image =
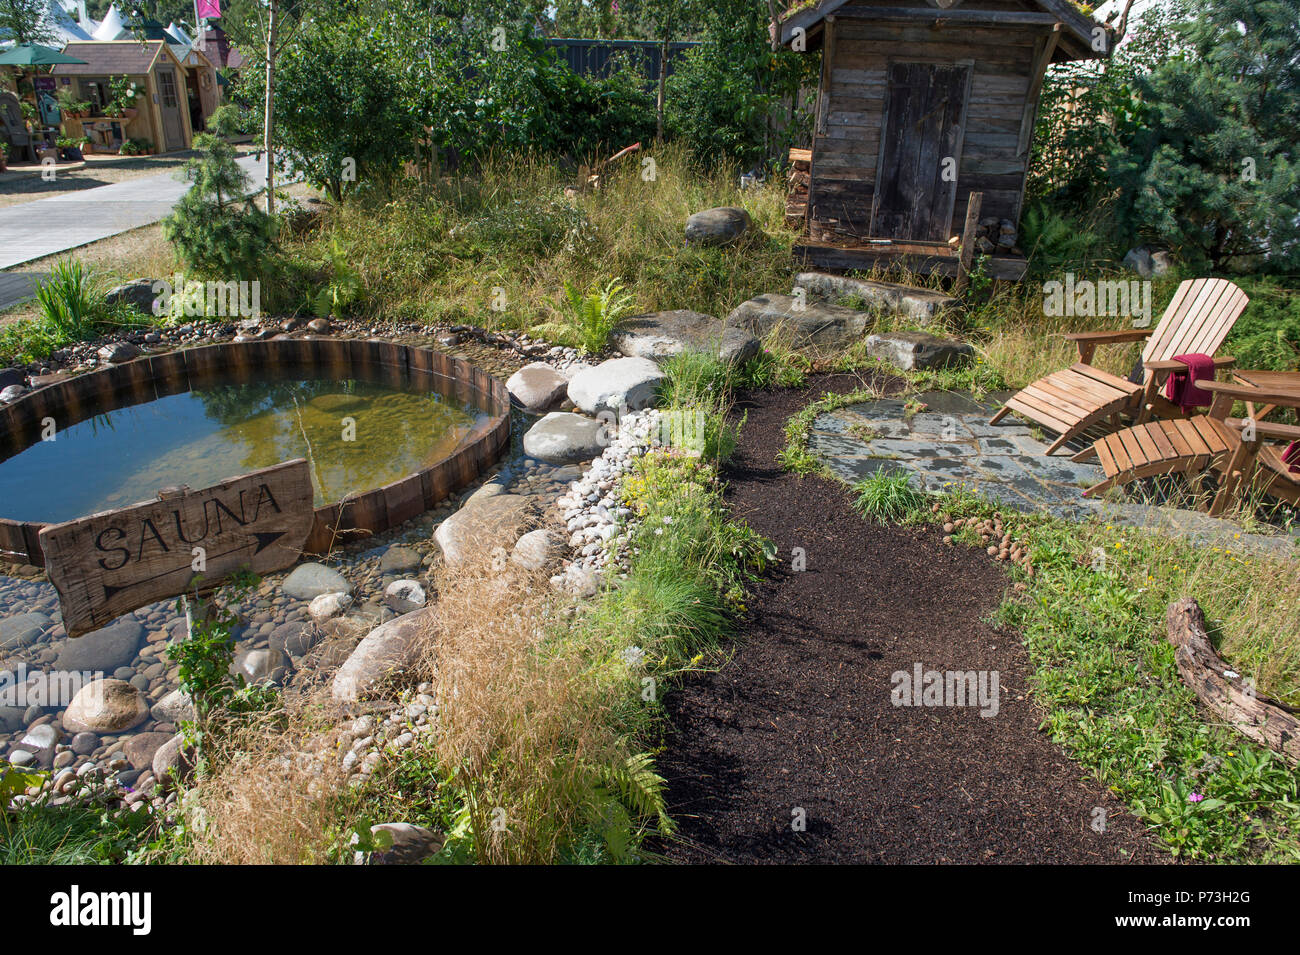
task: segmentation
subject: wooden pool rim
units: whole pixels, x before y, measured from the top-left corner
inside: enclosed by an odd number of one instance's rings
[[[429,349],[381,341],[303,338],[209,345],[135,359],[36,389],[0,410],[0,462],[39,442],[44,421],[52,418],[58,431],[107,411],[142,404],[217,382],[238,384],[258,381],[311,379],[357,380],[404,390],[429,390],[473,405],[490,417],[464,437],[454,452],[438,462],[381,487],[347,497],[341,502],[316,508],[314,526],[303,551],[324,556],[337,544],[393,528],[433,508],[480,476],[502,457],[510,443],[510,398],[504,384],[469,362]],[[0,517],[0,561],[45,565],[38,534],[46,523],[16,521]]]

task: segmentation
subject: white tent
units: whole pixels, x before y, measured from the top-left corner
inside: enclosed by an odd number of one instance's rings
[[[45,41],[46,45],[59,46],[77,40],[91,40],[90,35],[79,26],[63,8],[57,0],[49,0],[43,18],[44,24],[54,37]],[[12,39],[6,32],[0,35],[0,44]]]
[[[192,42],[190,38],[186,33],[183,28],[173,21],[166,27],[164,32],[173,38],[178,43],[184,46],[191,46]]]
[[[94,32],[99,28],[100,22],[90,17],[87,11],[85,0],[75,0],[70,6],[65,3],[65,10],[72,14],[75,8],[77,12],[78,25],[90,36],[93,36]]]
[[[126,24],[119,12],[117,7],[114,3],[109,9],[99,27],[92,36],[95,41],[111,41],[119,39],[126,35],[128,31]]]

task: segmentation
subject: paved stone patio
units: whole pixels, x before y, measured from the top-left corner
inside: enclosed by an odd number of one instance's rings
[[[1093,518],[1185,536],[1198,543],[1230,544],[1277,555],[1292,555],[1300,530],[1288,535],[1246,534],[1238,524],[1191,510],[1126,501],[1084,499],[1082,491],[1104,478],[1100,465],[1074,463],[1066,453],[1047,456],[1047,443],[1036,438],[1032,428],[1012,415],[994,427],[987,423],[1007,395],[991,394],[983,402],[963,393],[926,392],[907,399],[880,399],[850,406],[819,416],[813,424],[808,445],[838,477],[853,483],[879,472],[907,474],[915,487],[932,491],[954,490],[963,487],[1010,509],[1074,520]],[[916,413],[907,414],[908,401],[913,402]]]

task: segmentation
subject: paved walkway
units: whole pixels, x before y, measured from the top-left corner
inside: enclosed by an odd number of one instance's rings
[[[26,262],[52,255],[156,222],[168,214],[175,203],[188,189],[190,184],[178,178],[174,171],[36,200],[0,210],[0,269],[8,269]],[[246,156],[237,162],[250,175],[253,190],[263,189],[265,181],[255,156]]]
[[[35,295],[37,282],[46,277],[47,273],[31,271],[25,272],[8,272],[0,273],[0,309],[4,309],[16,303]]]
[[[1075,521],[1095,516],[1114,523],[1148,528],[1205,543],[1227,544],[1281,556],[1295,554],[1294,535],[1245,534],[1238,524],[1177,507],[1084,498],[1081,491],[1105,478],[1099,465],[1074,463],[1067,454],[1046,455],[1047,445],[1036,438],[1031,428],[1013,417],[993,427],[987,422],[1007,396],[990,394],[988,402],[978,402],[968,395],[932,391],[912,397],[926,408],[908,416],[904,399],[885,399],[849,406],[816,418],[808,445],[839,478],[855,483],[880,471],[909,474],[914,485],[930,490],[951,490],[961,486],[1006,507],[1024,512],[1044,512]]]

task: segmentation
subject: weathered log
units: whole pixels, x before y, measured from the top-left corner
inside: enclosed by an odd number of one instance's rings
[[[1224,663],[1210,641],[1204,615],[1195,599],[1185,598],[1170,605],[1167,614],[1168,639],[1175,647],[1175,662],[1182,678],[1206,707],[1245,736],[1270,748],[1293,765],[1300,760],[1300,720],[1295,709],[1257,693],[1254,687]]]

